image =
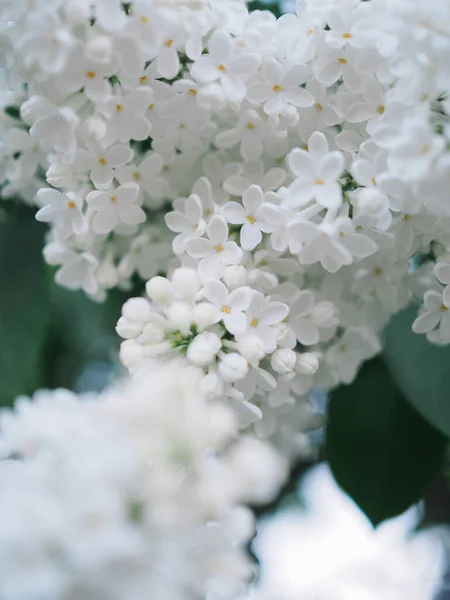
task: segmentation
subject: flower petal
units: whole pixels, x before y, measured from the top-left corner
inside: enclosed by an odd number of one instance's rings
[[[228,226],[224,219],[217,216],[212,218],[207,227],[207,232],[208,236],[212,242],[216,245],[224,245],[228,238]]]
[[[280,323],[289,313],[289,308],[286,304],[279,302],[271,302],[263,311],[261,315],[260,320],[261,324],[266,325],[274,325]]]

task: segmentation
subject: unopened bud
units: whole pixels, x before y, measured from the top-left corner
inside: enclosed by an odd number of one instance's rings
[[[215,334],[211,332],[202,332],[191,343],[187,351],[187,357],[190,362],[197,366],[204,367],[208,366],[214,361],[217,354],[220,350],[222,346],[220,338]]]
[[[225,268],[222,278],[224,282],[230,290],[239,287],[248,285],[248,280],[247,269],[242,265],[231,265]]]
[[[307,375],[312,375],[316,373],[319,367],[319,361],[316,355],[312,353],[305,353],[297,355],[296,368],[296,372]]]
[[[242,379],[247,375],[249,369],[247,360],[242,355],[233,352],[225,355],[220,362],[218,368],[220,374],[224,381],[228,383],[233,383]]]
[[[285,375],[289,374],[293,372],[296,366],[296,361],[297,357],[296,353],[292,350],[287,348],[282,348],[274,352],[271,359],[271,365],[274,371],[281,375]]]
[[[107,64],[111,62],[113,51],[113,45],[111,39],[103,35],[98,35],[87,42],[84,49],[86,58],[91,61],[100,64]]]
[[[173,296],[172,286],[170,281],[164,277],[158,276],[152,278],[147,282],[146,287],[146,291],[148,296],[154,301],[159,304],[163,306],[167,306],[172,302]]]

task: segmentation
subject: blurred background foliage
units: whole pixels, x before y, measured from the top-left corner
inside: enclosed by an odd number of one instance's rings
[[[74,292],[61,287],[54,282],[54,269],[45,264],[42,255],[46,226],[34,220],[34,210],[19,204],[12,200],[6,200],[7,209],[0,212],[0,401],[3,406],[11,405],[18,394],[31,394],[38,388],[66,387],[80,391],[101,389],[118,371],[117,354],[120,340],[113,329],[120,315],[121,304],[135,291],[123,292],[114,289],[103,304],[93,302],[81,291]]]

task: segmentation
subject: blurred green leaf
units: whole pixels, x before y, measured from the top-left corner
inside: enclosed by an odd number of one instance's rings
[[[109,363],[112,371],[117,362],[120,339],[115,330],[115,326],[121,313],[121,306],[132,292],[127,293],[116,290],[109,292],[107,299],[102,303],[96,303],[80,291],[73,292],[54,284],[52,293],[53,319],[51,333],[51,355],[49,359],[48,386],[53,387],[66,387],[73,388],[76,384],[78,378],[89,363]]]
[[[268,10],[272,12],[278,19],[282,14],[280,9],[279,2],[276,0],[272,2],[268,1],[269,2],[260,1],[250,1],[248,4],[248,8],[250,12],[256,10]]]
[[[415,411],[399,392],[382,360],[378,358],[365,364],[355,381],[350,386],[342,386],[333,393],[329,404],[326,436],[327,456],[333,473],[338,483],[354,500],[374,525],[402,513],[411,505],[421,499],[429,482],[442,466],[447,442],[446,438]]]
[[[408,401],[432,424],[450,437],[450,348],[435,346],[429,343],[425,336],[416,334],[412,331],[411,326],[417,315],[417,307],[411,306],[395,316],[386,330],[385,361],[393,379]]]
[[[36,222],[32,216],[28,215],[18,221],[9,219],[0,224],[0,405],[10,405],[18,394],[31,393],[43,384],[45,352],[45,346],[51,319],[50,293],[51,277],[43,262],[42,251],[45,227]]]

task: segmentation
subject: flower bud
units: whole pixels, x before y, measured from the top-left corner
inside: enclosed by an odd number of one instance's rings
[[[381,211],[386,206],[386,201],[383,194],[378,189],[366,188],[360,188],[352,201],[352,202],[359,210],[365,214],[375,215]]]
[[[141,338],[144,343],[152,345],[157,344],[161,342],[165,339],[165,331],[153,323],[148,323],[143,330]]]
[[[72,26],[77,25],[84,23],[89,19],[90,13],[89,7],[88,3],[77,0],[72,0],[67,2],[63,8],[64,12],[64,16],[67,22]]]
[[[329,327],[334,326],[338,324],[337,315],[337,309],[333,303],[328,301],[323,301],[314,306],[311,312],[311,318],[313,322],[319,327]]]
[[[103,35],[99,35],[94,37],[86,43],[84,51],[87,59],[95,63],[102,64],[104,65],[110,63],[113,55],[113,45],[111,39]]]
[[[135,340],[132,339],[124,341],[121,345],[120,350],[120,359],[122,363],[125,367],[130,369],[137,366],[144,358],[144,354],[142,346]]]
[[[200,287],[200,282],[198,274],[196,270],[191,268],[183,267],[175,270],[172,275],[172,284],[174,292],[181,298],[186,299],[191,299],[195,297]]]
[[[208,302],[202,302],[197,304],[194,308],[194,312],[193,321],[197,325],[199,329],[203,329],[207,327],[213,323],[216,312],[216,310],[214,306]]]
[[[190,344],[187,351],[187,359],[196,366],[205,367],[211,364],[215,359],[216,354],[220,351],[222,344],[220,338],[214,333],[205,331],[199,334]]]
[[[179,329],[182,333],[187,334],[193,322],[193,307],[185,302],[173,302],[167,311],[167,317],[175,329]]]
[[[83,137],[86,141],[94,141],[99,140],[103,138],[106,132],[106,124],[104,120],[98,117],[89,117],[83,121],[80,127],[80,132]]]
[[[266,355],[264,343],[257,335],[253,335],[246,336],[238,342],[238,348],[240,353],[250,362],[256,362],[262,359]]]
[[[172,348],[171,343],[167,340],[160,343],[142,346],[144,358],[150,359],[157,358],[163,355],[168,353]]]
[[[231,265],[225,268],[222,278],[224,282],[230,290],[239,287],[248,285],[247,269],[242,265]]]
[[[150,304],[145,298],[131,298],[126,301],[122,308],[122,315],[128,319],[136,322],[140,322],[144,323],[148,321],[151,317],[152,312]]]
[[[46,173],[46,179],[49,184],[55,187],[69,187],[73,179],[73,172],[70,166],[64,165],[60,163],[56,162],[56,163],[51,164]]]
[[[157,303],[163,306],[167,306],[172,302],[173,296],[172,286],[170,281],[167,278],[159,276],[155,276],[148,281],[146,285],[146,291],[148,296]]]
[[[21,105],[20,109],[21,117],[25,122],[29,124],[33,124],[36,120],[42,117],[48,111],[50,106],[52,106],[51,102],[44,97],[43,96],[33,95]]]
[[[290,329],[286,323],[280,322],[271,327],[276,337],[276,342],[278,346],[282,346],[286,343],[288,336],[290,332]]]
[[[215,373],[209,373],[201,379],[199,387],[200,393],[205,395],[209,399],[217,399],[223,396],[224,388],[224,381]]]
[[[319,367],[319,361],[317,357],[314,353],[305,353],[297,355],[296,366],[296,372],[307,375],[312,375],[316,373]]]
[[[141,335],[143,328],[141,323],[134,321],[122,316],[118,321],[115,329],[119,336],[125,339],[134,339]]]
[[[218,366],[219,373],[223,380],[228,383],[232,383],[244,378],[248,372],[249,369],[247,360],[240,354],[234,352],[224,355]]]
[[[274,371],[281,375],[285,375],[289,374],[293,372],[296,366],[296,361],[297,357],[296,353],[292,350],[287,348],[282,348],[274,352],[271,359],[271,365]]]
[[[99,266],[96,273],[97,279],[100,285],[106,289],[110,289],[116,286],[119,278],[117,269],[113,262],[112,255],[108,255],[102,262]]]

